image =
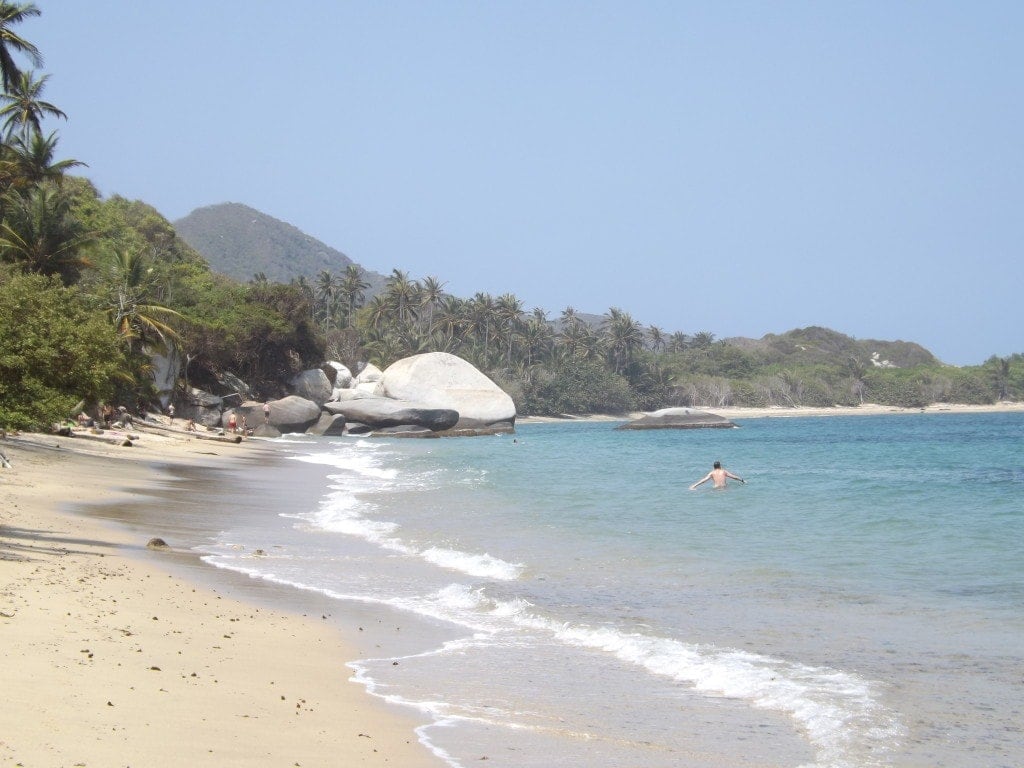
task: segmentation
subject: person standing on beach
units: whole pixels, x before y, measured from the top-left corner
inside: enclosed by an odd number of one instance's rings
[[[229,416],[228,423],[228,427],[232,434],[237,434],[237,418],[236,413],[233,409]]]
[[[269,401],[265,401],[263,405],[264,423],[267,424],[269,423],[270,410],[270,406]]]
[[[720,461],[715,461],[712,470],[700,480],[690,486],[689,490],[695,490],[702,484],[709,480],[713,480],[713,485],[715,489],[725,488],[727,484],[727,479],[733,479],[745,484],[745,480],[738,476],[722,468]]]

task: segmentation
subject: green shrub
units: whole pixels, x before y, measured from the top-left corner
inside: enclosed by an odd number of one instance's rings
[[[64,288],[57,279],[33,275],[18,275],[0,271],[0,425],[23,429],[37,429],[66,418],[79,400],[95,402],[108,398],[115,391],[115,383],[129,369],[114,329],[102,313],[89,307],[84,297],[75,288]]]

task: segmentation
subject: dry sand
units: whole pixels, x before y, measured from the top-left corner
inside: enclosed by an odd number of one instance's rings
[[[891,414],[945,413],[971,413],[1024,412],[1024,402],[1002,402],[990,405],[974,405],[937,403],[921,408],[904,408],[875,404],[867,404],[851,407],[784,407],[780,406],[759,408],[753,407],[702,407],[692,409],[716,414],[734,421],[754,418],[844,416],[873,416]],[[640,418],[645,412],[637,412],[621,416],[601,414],[569,418],[541,417],[523,417],[516,420],[521,424],[572,421],[625,421]]]
[[[362,652],[333,628],[313,620],[239,602],[162,570],[158,554],[146,552],[145,541],[128,541],[129,533],[67,510],[68,502],[113,502],[126,498],[118,488],[141,487],[157,478],[152,462],[224,463],[261,449],[254,440],[236,446],[197,440],[182,434],[144,434],[130,448],[73,438],[22,436],[0,441],[0,448],[14,467],[0,469],[0,672],[5,696],[0,711],[0,765],[30,768],[138,766],[400,766],[411,768],[443,765],[417,740],[414,729],[423,722],[413,712],[390,707],[351,681],[346,662]]]

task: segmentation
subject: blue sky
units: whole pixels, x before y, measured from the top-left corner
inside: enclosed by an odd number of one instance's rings
[[[758,337],[810,325],[823,325],[859,338],[916,340],[950,364],[978,364],[991,355],[1022,352],[1024,205],[1024,5],[1017,3],[883,2],[290,2],[223,0],[42,2],[42,15],[18,29],[42,49],[51,78],[45,95],[70,116],[59,128],[61,156],[82,160],[99,191],[147,201],[172,221],[203,205],[237,201],[289,222],[379,273],[401,268],[415,278],[437,276],[454,295],[510,292],[555,317],[567,306],[600,315],[615,306],[662,330]]]

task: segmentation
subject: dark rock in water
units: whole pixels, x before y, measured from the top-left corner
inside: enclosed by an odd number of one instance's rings
[[[459,412],[449,409],[425,407],[415,402],[395,400],[383,397],[370,398],[326,403],[323,408],[330,413],[343,415],[346,420],[364,424],[376,429],[405,426],[421,427],[434,431],[448,430],[459,421]]]
[[[253,428],[253,437],[274,438],[280,438],[282,433],[275,427],[269,424],[260,424]]]
[[[319,436],[340,436],[345,433],[346,421],[345,417],[340,414],[333,414],[325,411],[321,415],[320,419],[314,425],[307,429],[307,434]]]
[[[666,408],[646,414],[640,418],[616,427],[617,430],[677,429],[726,428],[735,428],[735,424],[721,416],[712,413],[686,408]]]
[[[402,425],[400,426],[390,427],[374,430],[374,435],[383,435],[403,437],[432,437],[436,436],[440,433],[427,428],[413,425]]]
[[[159,550],[164,550],[169,549],[168,544],[161,538],[157,537],[149,540],[150,541],[146,545],[148,549]]]

